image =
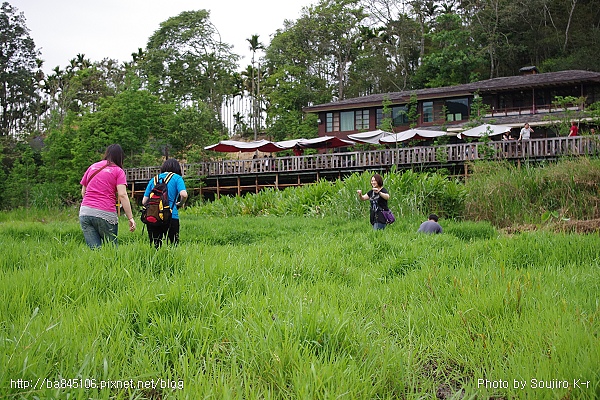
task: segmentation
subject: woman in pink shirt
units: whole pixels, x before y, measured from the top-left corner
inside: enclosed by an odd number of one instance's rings
[[[103,160],[93,164],[87,169],[81,180],[83,200],[81,204],[79,215],[80,224],[87,244],[92,249],[100,247],[103,242],[109,242],[116,245],[118,230],[117,197],[129,221],[129,228],[131,232],[135,231],[136,225],[126,189],[127,182],[123,166],[124,152],[119,144],[112,144],[107,147]]]

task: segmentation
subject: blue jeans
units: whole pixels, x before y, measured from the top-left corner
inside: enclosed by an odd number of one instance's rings
[[[92,216],[80,216],[79,218],[84,237],[87,244],[91,249],[100,248],[103,242],[117,244],[118,224],[112,224],[101,218]]]
[[[373,225],[373,229],[376,230],[382,230],[386,228],[386,224],[384,223],[375,222]]]

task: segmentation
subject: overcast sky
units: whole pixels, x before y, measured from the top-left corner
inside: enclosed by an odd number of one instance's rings
[[[260,42],[266,45],[270,42],[270,36],[278,29],[283,27],[284,20],[295,20],[300,17],[302,7],[317,3],[317,0],[254,0],[250,1],[236,0],[5,0],[25,15],[27,26],[44,62],[44,70],[47,74],[58,65],[63,70],[70,60],[83,53],[90,61],[100,61],[105,58],[112,58],[122,62],[131,61],[131,53],[136,52],[138,48],[145,48],[148,39],[159,27],[160,23],[185,11],[193,11],[204,9],[210,11],[210,20],[218,30],[223,42],[233,45],[233,52],[245,58],[240,61],[241,70],[250,63],[249,43],[245,40],[258,33]]]

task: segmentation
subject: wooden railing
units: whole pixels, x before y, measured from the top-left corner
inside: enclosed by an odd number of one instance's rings
[[[559,112],[574,111],[584,111],[585,108],[583,104],[581,106],[572,104],[567,106],[548,104],[542,105],[530,105],[522,107],[505,108],[490,110],[486,111],[485,118],[507,116],[517,116],[537,114],[555,113]]]
[[[423,165],[445,165],[461,163],[467,161],[487,159],[532,159],[536,160],[566,156],[593,155],[600,154],[600,136],[577,136],[540,139],[519,142],[515,140],[484,143],[480,142],[454,144],[435,146],[402,147],[370,151],[323,154],[242,160],[225,160],[188,164],[182,164],[183,176],[199,176],[211,177],[253,174],[264,174],[276,172],[295,172],[329,170],[364,170],[376,167]],[[160,166],[126,169],[128,182],[147,181],[158,173]]]

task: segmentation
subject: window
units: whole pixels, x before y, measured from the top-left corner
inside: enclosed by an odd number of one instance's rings
[[[457,99],[449,99],[445,101],[446,115],[446,120],[451,122],[452,121],[459,121],[468,119],[469,111],[469,103],[467,98],[461,98]]]
[[[341,131],[351,131],[355,130],[354,125],[354,120],[355,116],[354,115],[354,111],[346,111],[344,112],[340,112],[340,123]]]
[[[369,110],[360,110],[358,111],[352,111],[334,112],[326,113],[326,132],[343,132],[364,129],[369,129]]]
[[[409,123],[407,113],[407,106],[405,105],[403,106],[398,106],[392,107],[391,111],[392,110],[391,114],[384,115],[382,107],[376,110],[377,113],[376,118],[376,126],[380,127],[382,122],[384,118],[392,118],[392,126],[400,126],[405,125]]]
[[[423,112],[423,122],[425,123],[429,122],[433,122],[433,104],[432,100],[427,102],[423,102],[422,104]]]
[[[375,125],[380,126],[381,126],[381,121],[383,121],[383,108],[377,108],[379,109],[375,110],[377,114],[377,116],[375,119]]]
[[[340,123],[339,112],[334,112],[336,113],[326,113],[326,132],[335,132],[339,131]]]
[[[355,126],[356,130],[368,130],[369,128],[369,110],[360,110],[355,112]]]
[[[393,126],[398,126],[405,125],[409,123],[407,113],[407,106],[396,106],[392,108],[392,112]]]

